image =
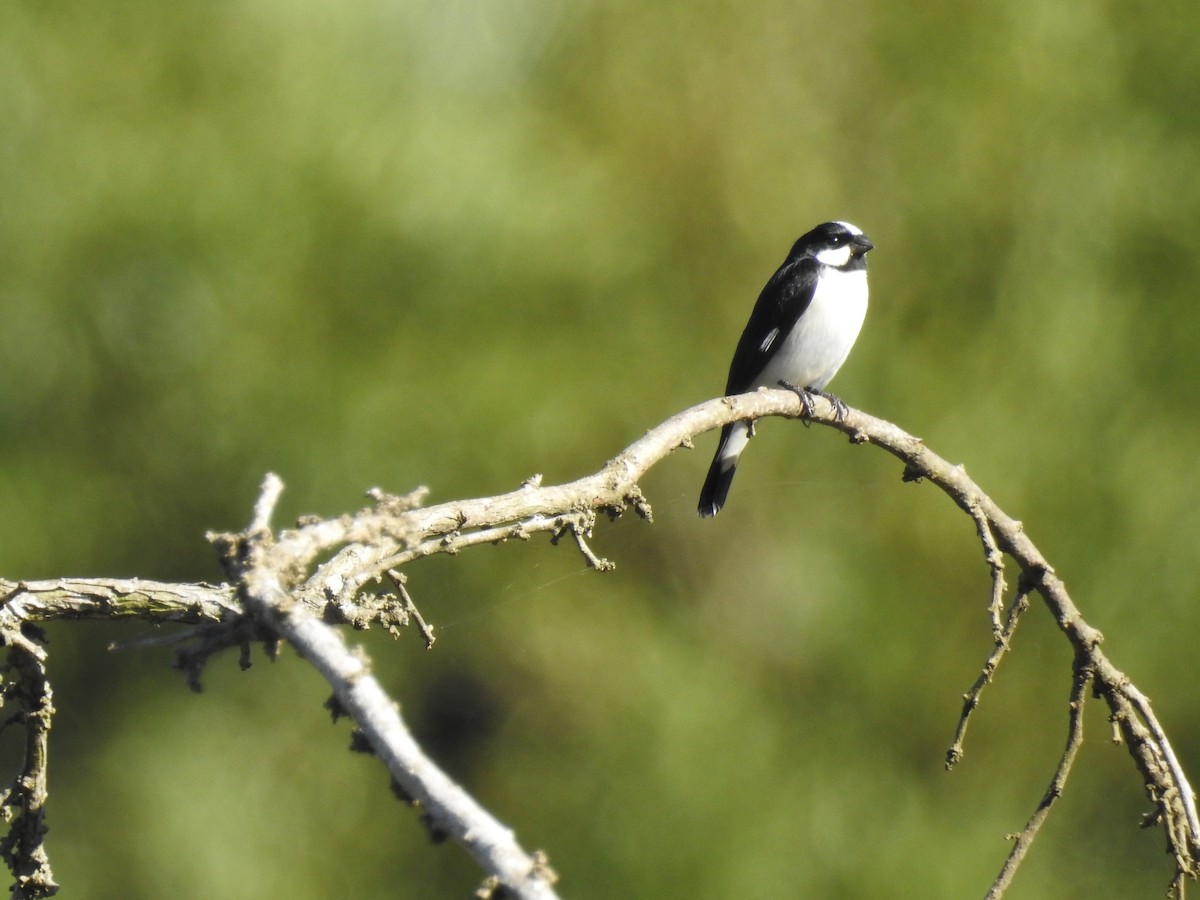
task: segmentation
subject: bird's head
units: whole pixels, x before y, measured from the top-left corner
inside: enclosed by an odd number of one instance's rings
[[[840,269],[865,267],[864,255],[875,246],[856,226],[844,221],[830,221],[817,226],[799,239],[793,249],[793,255],[811,257],[821,264]]]

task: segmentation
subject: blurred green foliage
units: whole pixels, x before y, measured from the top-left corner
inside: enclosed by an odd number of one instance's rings
[[[1152,698],[1193,777],[1200,776],[1200,697],[1194,689],[1198,642],[1200,234],[1200,10],[1194,2],[830,3],[258,2],[7,2],[0,10],[0,564],[4,576],[115,575],[217,580],[204,532],[243,524],[264,471],[284,476],[286,514],[343,512],[372,484],[400,492],[425,482],[435,500],[505,491],[536,471],[555,482],[588,472],[665,416],[715,393],[757,291],[797,234],[827,217],[852,219],[876,241],[868,326],[834,388],[852,404],[898,422],[968,469],[1038,540],[1119,663]],[[1037,606],[976,717],[959,770],[941,771],[961,699],[988,649],[987,574],[970,524],[928,486],[902,486],[895,463],[822,430],[765,422],[720,518],[701,523],[693,509],[712,439],[646,478],[656,524],[602,525],[594,547],[620,564],[610,576],[587,572],[573,550],[534,541],[414,565],[409,586],[441,637],[434,651],[366,634],[378,671],[435,755],[530,846],[547,849],[568,897],[956,897],[981,895],[1050,777],[1065,734],[1070,652]],[[205,695],[190,696],[163,654],[104,652],[137,629],[74,624],[52,629],[56,705],[49,852],[70,897],[466,897],[480,874],[455,846],[430,847],[413,813],[392,800],[380,765],[345,752],[346,730],[326,723],[320,679],[290,655],[240,674],[232,657],[211,666]],[[1148,802],[1096,704],[1072,782],[1014,885],[1013,898],[1157,896],[1172,872],[1159,833],[1135,827]]]

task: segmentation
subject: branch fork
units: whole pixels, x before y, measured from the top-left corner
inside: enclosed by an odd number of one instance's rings
[[[961,759],[967,723],[1013,641],[1017,623],[1037,593],[1074,649],[1066,746],[1043,797],[1013,847],[988,896],[1001,896],[1065,784],[1081,741],[1084,703],[1088,690],[1107,704],[1114,731],[1133,759],[1154,809],[1147,821],[1161,826],[1176,867],[1171,886],[1181,896],[1185,880],[1200,877],[1200,825],[1194,792],[1148,700],[1101,650],[1102,635],[1085,621],[1059,578],[1016,520],[1004,513],[965,473],[892,424],[815,396],[806,407],[788,390],[764,390],[701,403],[657,425],[592,474],[563,485],[546,485],[535,475],[503,495],[424,506],[426,488],[397,496],[372,488],[369,507],[334,519],[304,518],[290,529],[273,530],[271,523],[284,483],[267,475],[244,533],[210,536],[231,579],[232,585],[170,585],[109,579],[0,582],[0,632],[25,712],[26,762],[22,773],[0,800],[16,822],[0,848],[17,877],[16,898],[50,896],[56,889],[41,845],[45,750],[52,704],[44,672],[44,651],[26,630],[35,622],[56,618],[134,618],[190,624],[179,663],[196,687],[204,660],[222,648],[238,646],[247,665],[250,644],[262,641],[270,654],[285,639],[325,677],[332,690],[331,708],[353,718],[359,747],[373,751],[388,769],[399,795],[418,804],[433,829],[463,846],[488,874],[479,896],[511,896],[529,900],[552,900],[556,878],[543,853],[523,850],[512,833],[444,774],[413,740],[395,702],[378,685],[364,652],[347,644],[336,622],[365,628],[377,623],[393,632],[413,622],[429,647],[434,631],[416,609],[403,566],[427,556],[546,533],[554,543],[569,536],[590,567],[604,572],[613,566],[588,546],[600,511],[614,518],[630,507],[649,522],[653,513],[637,484],[648,470],[704,432],[735,422],[774,416],[800,418],[840,430],[855,444],[873,444],[901,460],[904,481],[931,481],[971,517],[989,570],[988,617],[993,646],[973,687],[963,696],[963,709],[946,765]],[[1016,592],[1005,610],[1007,556],[1019,569]],[[394,592],[366,594],[372,585],[390,585]]]

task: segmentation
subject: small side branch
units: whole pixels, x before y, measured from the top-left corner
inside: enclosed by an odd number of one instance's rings
[[[1200,816],[1197,811],[1196,796],[1189,783],[1164,730],[1158,720],[1151,707],[1149,699],[1133,683],[1127,683],[1123,689],[1123,693],[1131,702],[1149,731],[1155,744],[1162,756],[1163,762],[1179,787],[1179,800],[1184,810],[1184,815],[1192,835],[1200,837]]]
[[[589,567],[600,572],[606,572],[615,569],[616,564],[609,560],[597,556],[591,549],[585,540],[591,536],[595,521],[595,513],[590,513],[571,516],[563,516],[556,520],[556,529],[551,541],[556,544],[564,534],[570,534]]]
[[[544,858],[524,852],[510,829],[498,821],[453,781],[422,751],[402,718],[397,704],[389,697],[371,673],[370,662],[362,648],[349,648],[339,631],[322,622],[288,592],[276,567],[291,571],[291,560],[273,556],[276,546],[267,532],[241,534],[245,552],[237,555],[245,562],[229,573],[239,580],[247,611],[290,644],[319,671],[333,689],[338,709],[352,718],[362,736],[385,765],[402,794],[419,804],[431,826],[458,842],[504,888],[506,895],[524,900],[557,900],[552,885],[555,878]]]
[[[995,637],[995,645],[982,667],[979,675],[969,691],[963,695],[963,707],[952,744],[947,752],[945,765],[948,770],[953,768],[964,756],[964,744],[969,718],[978,705],[980,696],[984,688],[990,684],[1003,657],[1011,647],[1011,641],[1021,615],[1029,607],[1029,594],[1031,589],[1022,578],[1018,592],[1010,608],[1005,622]]]
[[[44,844],[45,826],[45,804],[48,797],[48,746],[53,714],[52,693],[45,669],[45,652],[33,638],[24,633],[5,630],[0,636],[0,641],[9,648],[4,689],[5,702],[16,701],[18,709],[4,725],[20,723],[25,731],[24,753],[20,770],[0,796],[0,815],[9,826],[8,834],[0,839],[0,855],[16,878],[11,890],[11,900],[30,900],[55,896],[59,887],[53,878]]]
[[[990,526],[978,503],[972,502],[966,508],[975,523],[978,536],[983,546],[986,561],[991,571],[991,580],[992,588],[989,609],[994,639],[999,645],[1003,628],[1001,620],[1005,587],[1003,555],[997,545]]]
[[[1014,836],[1014,845],[1003,867],[986,896],[986,900],[999,900],[1010,884],[1019,866],[1056,800],[1060,797],[1083,738],[1083,711],[1086,698],[1086,689],[1092,678],[1092,673],[1085,654],[1076,654],[1073,670],[1073,681],[1069,704],[1068,735],[1065,748],[1049,786],[1037,808],[1022,831]]]
[[[432,649],[436,639],[434,635],[432,626],[427,623],[417,608],[406,586],[406,575],[394,569],[389,569],[388,574],[397,588],[404,613],[415,623],[425,643],[426,649]]]

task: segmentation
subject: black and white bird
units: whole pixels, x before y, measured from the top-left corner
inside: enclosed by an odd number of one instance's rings
[[[763,288],[733,356],[725,392],[727,396],[747,392],[760,387],[784,387],[798,392],[805,403],[805,393],[819,393],[841,407],[841,403],[823,390],[844,363],[860,331],[868,305],[866,254],[875,246],[859,229],[847,222],[835,221],[819,225],[796,240],[787,258]],[[700,496],[698,510],[702,517],[713,517],[724,505],[739,458],[753,433],[753,422],[739,421],[725,426]]]

